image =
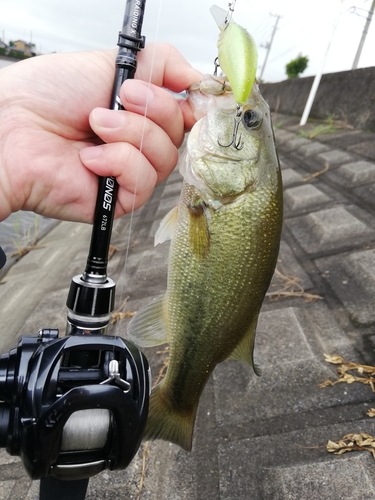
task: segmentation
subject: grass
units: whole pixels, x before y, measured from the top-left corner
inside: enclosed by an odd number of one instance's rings
[[[37,214],[35,217],[33,226],[28,229],[25,233],[22,233],[21,220],[21,215],[17,213],[17,218],[15,222],[13,227],[16,237],[11,240],[16,250],[9,256],[11,257],[21,257],[25,255],[33,249],[37,248],[36,242],[37,242],[39,230],[39,217]]]
[[[312,139],[320,135],[325,134],[333,133],[337,131],[337,128],[334,128],[335,122],[335,121],[332,115],[330,115],[325,121],[325,122],[326,123],[317,125],[316,127],[309,131],[300,131],[299,136],[306,137],[304,138]]]

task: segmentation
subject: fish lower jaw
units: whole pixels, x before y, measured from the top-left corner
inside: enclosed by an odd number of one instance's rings
[[[225,163],[229,161],[232,162],[237,162],[242,160],[238,158],[233,156],[215,152],[214,154],[211,150],[204,150],[202,156],[204,160],[204,161],[213,162],[221,162]]]
[[[248,156],[245,158],[238,157],[238,154],[235,155],[225,154],[222,151],[213,153],[211,150],[205,150],[202,156],[203,161],[207,162],[222,163],[227,163],[229,162],[237,164],[241,162],[246,162],[246,164],[252,164],[256,162],[258,158],[257,154],[252,157]]]

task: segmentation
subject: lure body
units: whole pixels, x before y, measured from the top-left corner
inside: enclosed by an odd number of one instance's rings
[[[211,10],[221,31],[218,41],[218,56],[220,67],[230,82],[235,102],[241,106],[245,104],[249,96],[255,80],[257,65],[257,51],[256,44],[252,36],[243,28],[233,21],[227,22],[220,21],[219,17],[227,13],[215,5]]]

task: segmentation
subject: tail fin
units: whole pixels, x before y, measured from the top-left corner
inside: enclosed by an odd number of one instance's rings
[[[196,409],[191,412],[191,414],[177,412],[170,403],[167,396],[163,392],[163,384],[159,384],[152,392],[150,399],[149,413],[144,438],[145,440],[162,439],[177,444],[185,450],[190,451],[192,447],[192,439],[194,426],[196,415]]]

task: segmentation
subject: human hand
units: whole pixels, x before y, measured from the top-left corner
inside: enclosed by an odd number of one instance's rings
[[[3,68],[0,73],[0,220],[4,220],[10,213],[21,209],[60,219],[92,223],[97,192],[98,176],[116,176],[119,185],[115,217],[142,206],[152,194],[155,184],[165,179],[177,163],[177,149],[182,143],[185,129],[189,130],[196,121],[187,102],[178,103],[162,86],[178,93],[201,79],[201,75],[193,69],[176,49],[166,44],[151,44],[139,53],[136,80],[127,80],[122,87],[120,96],[126,111],[108,110],[114,77],[116,51],[104,51],[45,55],[28,60]],[[144,116],[147,100],[147,117]],[[149,74],[152,66],[151,83]]]

